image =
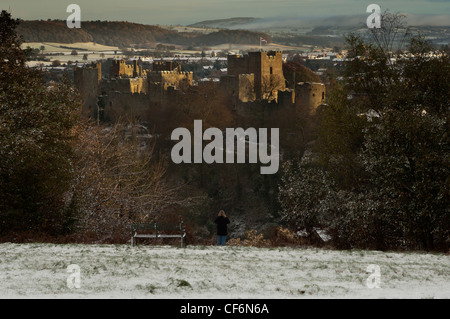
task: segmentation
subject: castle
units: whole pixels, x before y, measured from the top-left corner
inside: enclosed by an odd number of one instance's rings
[[[170,61],[157,61],[153,63],[152,70],[144,70],[138,61],[133,61],[133,65],[127,65],[124,60],[113,60],[109,72],[109,78],[102,78],[101,63],[96,63],[90,66],[82,68],[76,68],[74,72],[75,84],[81,94],[83,102],[83,113],[85,117],[101,118],[108,121],[115,121],[124,116],[146,120],[153,114],[152,110],[163,108],[167,105],[176,103],[183,98],[183,89],[195,87],[193,72],[182,72],[180,64]],[[243,116],[256,106],[269,104],[279,107],[286,107],[307,109],[313,112],[317,107],[325,102],[325,85],[321,83],[296,83],[293,88],[287,88],[283,72],[283,61],[282,52],[278,51],[269,52],[251,52],[244,56],[234,55],[228,55],[228,68],[227,75],[222,76],[216,87],[231,101],[230,107]]]

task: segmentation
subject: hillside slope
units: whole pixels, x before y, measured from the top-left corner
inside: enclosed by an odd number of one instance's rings
[[[208,20],[199,22],[189,25],[189,27],[212,28],[234,28],[238,27],[261,20],[261,19],[250,17],[238,17],[236,18],[223,19],[213,20]]]
[[[162,43],[189,46],[205,46],[229,43],[236,44],[259,43],[259,38],[264,37],[270,41],[270,36],[265,34],[256,32],[241,30],[223,30],[208,34],[198,33],[183,33],[162,28],[158,26],[140,24],[125,22],[94,21],[82,22],[82,29],[70,29],[66,26],[66,22],[58,20],[46,21],[22,21],[17,29],[19,34],[23,37],[26,42],[48,42],[65,43],[94,42],[104,45],[122,47],[149,47],[153,46],[157,43]]]

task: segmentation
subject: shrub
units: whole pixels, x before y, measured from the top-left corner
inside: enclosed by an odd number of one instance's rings
[[[246,239],[242,240],[239,238],[231,239],[228,241],[228,245],[231,246],[236,246],[255,247],[267,247],[271,246],[271,244],[269,240],[264,239],[264,236],[256,231],[257,230],[251,230],[246,233]]]

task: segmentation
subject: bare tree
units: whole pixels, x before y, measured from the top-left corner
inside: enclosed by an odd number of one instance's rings
[[[370,37],[372,41],[378,48],[382,50],[390,56],[392,56],[394,52],[403,48],[410,38],[411,34],[407,25],[407,19],[406,15],[398,13],[390,13],[389,11],[385,11],[381,16],[381,28],[374,28],[370,29]]]
[[[262,98],[270,100],[277,99],[278,91],[285,88],[285,81],[284,77],[277,74],[271,74],[269,75],[264,75],[262,78],[261,88],[262,92]]]
[[[73,194],[76,198],[82,212],[82,233],[95,233],[95,236],[101,239],[108,239],[113,236],[127,238],[127,225],[131,222],[143,222],[148,220],[150,216],[155,216],[174,204],[177,189],[169,186],[165,177],[167,164],[154,153],[154,145],[151,135],[141,126],[133,124],[117,124],[106,127],[100,127],[86,124],[78,126],[76,134],[79,137],[75,146],[75,150],[78,155],[78,159],[76,163],[77,177],[73,184]]]

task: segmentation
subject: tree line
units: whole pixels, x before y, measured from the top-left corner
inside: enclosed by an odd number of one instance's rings
[[[271,39],[268,35],[256,32],[241,30],[221,30],[209,34],[195,33],[184,33],[168,30],[158,26],[140,24],[125,22],[87,21],[82,23],[82,28],[78,29],[71,29],[67,28],[66,22],[58,20],[50,20],[46,21],[41,20],[37,21],[23,21],[17,28],[18,33],[22,36],[26,42],[48,42],[61,43],[94,42],[104,45],[122,47],[132,47],[151,48],[157,43],[162,43],[189,46],[206,46],[227,43],[245,44],[252,43],[258,46],[260,37]]]

